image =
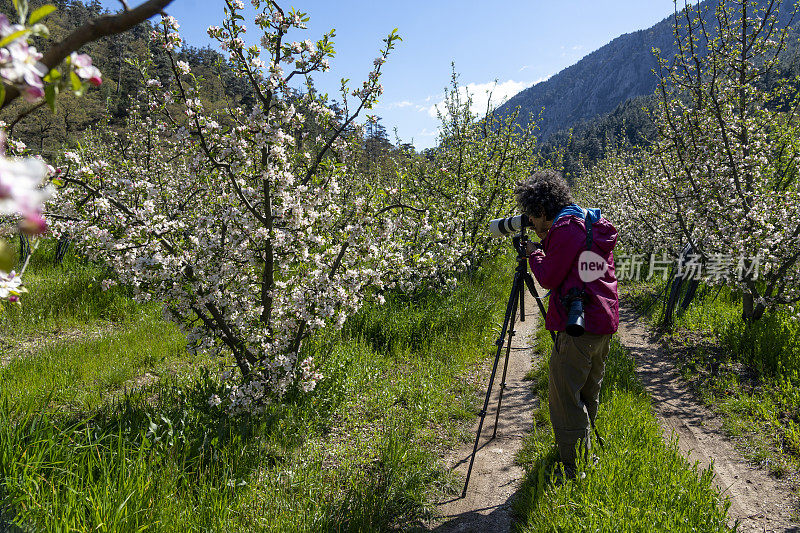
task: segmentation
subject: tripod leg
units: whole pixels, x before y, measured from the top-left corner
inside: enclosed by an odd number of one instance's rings
[[[517,308],[513,309],[508,330],[508,337],[504,364],[501,381],[495,420],[491,439],[495,439],[497,430],[504,391],[506,387],[506,376],[513,340],[516,332],[514,329]],[[522,300],[524,297],[524,291],[522,285],[521,279],[518,291],[520,298],[519,304],[522,305]]]
[[[538,293],[535,286],[533,278],[531,274],[526,272],[524,275],[524,279],[529,291],[534,297],[540,309],[541,313],[543,317],[547,314],[543,304],[539,298]]]
[[[462,494],[463,499],[466,495],[467,489],[479,443],[483,425],[485,418],[500,357],[505,341],[506,332],[511,321],[513,324],[512,314],[515,314],[518,301],[521,283],[520,273],[516,273],[510,296],[508,301],[504,319],[503,326],[500,336],[496,342],[497,349],[483,407],[480,413],[480,420],[470,461]]]
[[[528,289],[533,296],[539,307],[543,318],[546,316],[546,311],[542,302],[539,298],[533,278],[530,273],[525,272],[524,276],[525,284],[527,285]],[[553,340],[554,346],[556,342],[555,334],[551,331],[550,333]]]

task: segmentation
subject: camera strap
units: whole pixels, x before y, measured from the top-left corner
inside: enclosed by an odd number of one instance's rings
[[[593,223],[590,212],[587,209],[581,208],[584,214],[584,220],[586,235],[586,251],[591,251],[593,243]],[[586,284],[587,283],[583,282],[583,293],[586,294]]]
[[[581,208],[584,216],[584,221],[586,233],[586,250],[590,252],[593,244],[593,222],[590,213],[587,209]],[[561,286],[559,286],[555,293],[557,296],[561,297]],[[585,294],[586,285],[583,281],[583,291]]]

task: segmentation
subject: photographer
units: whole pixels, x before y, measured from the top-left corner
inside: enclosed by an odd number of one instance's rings
[[[576,448],[579,444],[588,455],[591,444],[590,429],[594,424],[611,336],[617,330],[619,321],[617,286],[612,253],[617,237],[617,231],[609,221],[601,217],[599,209],[585,210],[573,203],[568,184],[558,172],[547,170],[536,173],[518,185],[515,192],[519,205],[532,223],[541,243],[529,243],[528,252],[531,270],[541,286],[551,291],[545,322],[546,329],[557,333],[549,365],[549,411],[555,437],[566,477],[576,476]],[[573,319],[582,302],[585,333],[579,336],[567,335],[568,309]],[[587,236],[587,218],[591,231]],[[588,246],[593,254],[585,254]]]

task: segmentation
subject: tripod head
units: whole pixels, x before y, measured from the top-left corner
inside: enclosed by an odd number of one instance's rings
[[[528,239],[523,230],[523,231],[516,235],[512,239],[513,246],[517,253],[518,257],[517,258],[518,260],[526,255],[526,251]]]
[[[527,259],[526,251],[527,247],[528,240],[526,232],[526,228],[524,225],[520,228],[519,232],[512,237],[512,244],[518,255],[517,259],[519,261],[523,258]]]
[[[524,226],[520,231],[520,232],[512,237],[512,244],[517,253],[517,260],[520,262],[524,260],[525,264],[525,268],[527,271],[527,265],[528,255],[527,248],[530,241],[527,235]],[[534,245],[541,248],[541,247],[538,243],[534,243]]]

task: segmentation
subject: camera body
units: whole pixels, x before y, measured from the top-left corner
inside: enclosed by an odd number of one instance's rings
[[[567,320],[566,331],[570,336],[577,337],[583,335],[585,331],[584,310],[584,302],[587,296],[585,290],[575,287],[569,290],[567,294],[561,297],[561,301],[567,311]]]

